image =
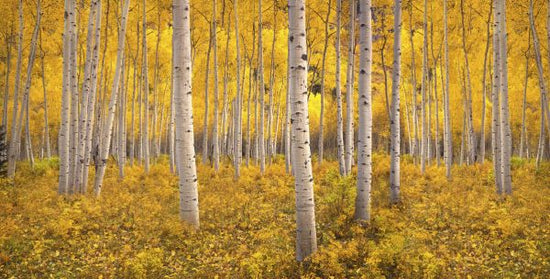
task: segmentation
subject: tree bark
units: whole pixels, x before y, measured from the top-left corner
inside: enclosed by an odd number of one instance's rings
[[[352,165],[354,149],[354,123],[353,100],[354,87],[355,45],[355,11],[357,7],[355,0],[350,0],[350,11],[349,36],[348,63],[347,74],[346,103],[347,107],[346,112],[346,122],[345,145],[345,163],[346,175],[350,175]]]
[[[149,89],[148,72],[147,41],[146,37],[147,33],[146,6],[146,0],[143,0],[143,28],[142,32],[143,36],[142,40],[143,50],[142,55],[143,53],[143,74],[143,101],[144,105],[143,128],[142,134],[143,142],[143,152],[144,166],[145,172],[149,172],[150,159],[149,130],[148,126],[149,114]]]
[[[398,203],[400,200],[400,115],[399,110],[400,104],[399,89],[399,85],[401,73],[401,30],[402,26],[401,11],[401,0],[395,0],[394,13],[394,46],[393,50],[394,54],[394,59],[392,75],[392,99],[391,108],[392,112],[391,127],[391,152],[390,175],[390,187],[391,191],[390,198],[391,203]]]
[[[371,0],[360,0],[359,16],[360,24],[360,39],[359,80],[359,93],[358,108],[359,116],[358,139],[358,158],[357,165],[358,169],[357,178],[357,194],[355,202],[355,219],[369,222],[371,214],[371,195],[372,173],[372,90],[371,86],[372,72],[372,47]]]
[[[444,13],[444,45],[445,67],[445,75],[444,98],[444,157],[446,168],[446,173],[447,179],[451,179],[451,170],[453,154],[452,149],[452,139],[451,124],[449,92],[450,88],[449,65],[449,55],[448,34],[447,19],[448,21],[447,6],[447,1],[445,0],[443,1]]]
[[[341,65],[340,36],[342,7],[342,0],[337,0],[337,20],[336,41],[335,45],[336,51],[336,78],[335,85],[336,89],[337,109],[337,130],[336,134],[337,146],[337,159],[339,166],[340,175],[345,175],[346,173],[344,154],[343,123],[343,113],[341,91]]]
[[[317,245],[315,221],[315,207],[313,191],[313,177],[312,173],[309,128],[309,122],[307,92],[307,52],[305,18],[305,0],[289,0],[289,42],[291,45],[290,63],[291,67],[291,98],[292,128],[293,132],[292,143],[292,162],[304,162],[293,167],[295,178],[296,202],[296,208],[297,212],[296,219],[297,236],[296,241],[296,260],[302,261],[317,250]]]
[[[236,117],[236,122],[234,127],[235,131],[235,137],[234,141],[235,151],[234,161],[235,171],[235,177],[237,180],[240,176],[240,167],[242,159],[242,109],[241,105],[242,101],[242,93],[240,79],[239,75],[241,71],[241,61],[239,40],[238,13],[238,1],[234,0],[235,28],[235,44],[237,56],[236,63],[237,63],[236,68],[236,100],[235,104],[234,113]]]
[[[192,95],[192,82],[191,77],[192,73],[191,56],[190,13],[189,0],[174,0],[173,5],[173,15],[174,31],[173,35],[174,47],[174,96],[176,119],[176,152],[179,178],[180,198],[180,218],[195,228],[199,229],[198,195],[194,145],[193,124]]]
[[[264,133],[264,109],[265,105],[264,101],[265,89],[264,74],[263,51],[263,43],[262,32],[263,28],[262,15],[262,0],[259,0],[259,4],[258,13],[259,17],[258,26],[258,64],[259,72],[258,70],[259,80],[259,103],[260,101],[259,112],[260,114],[258,136],[258,146],[260,166],[260,171],[262,175],[265,171],[265,149],[264,142],[265,144]]]
[[[117,50],[117,56],[114,79],[113,80],[111,96],[106,122],[103,127],[101,134],[102,139],[99,151],[100,152],[98,166],[95,179],[94,190],[96,197],[100,195],[109,152],[109,144],[111,140],[114,119],[117,103],[119,86],[121,75],[121,67],[123,67],[123,62],[127,19],[130,0],[126,0],[124,5],[118,33],[119,34]]]
[[[325,90],[326,63],[326,59],[329,42],[329,22],[332,6],[332,0],[328,0],[327,12],[326,17],[324,21],[324,43],[322,60],[321,73],[321,79],[320,83],[321,91],[321,100],[320,115],[319,138],[318,147],[319,145],[318,158],[318,165],[321,166],[324,156],[324,124]],[[287,109],[288,110],[290,105],[290,101]]]
[[[220,158],[219,134],[218,130],[219,122],[219,105],[218,82],[218,70],[217,47],[217,18],[216,7],[217,5],[216,0],[213,0],[212,31],[212,44],[213,52],[214,74],[214,118],[212,126],[213,158],[213,162],[214,168],[217,172],[219,169]]]

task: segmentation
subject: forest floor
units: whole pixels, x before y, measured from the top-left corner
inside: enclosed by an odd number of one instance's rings
[[[366,229],[353,221],[355,190],[355,175],[344,178],[339,177],[337,163],[329,162],[314,170],[317,227],[319,250],[312,258],[302,263],[295,262],[294,186],[292,177],[286,174],[283,160],[279,157],[262,178],[257,167],[243,167],[241,180],[233,181],[233,168],[227,164],[217,174],[209,167],[198,165],[201,230],[193,231],[178,220],[178,194],[177,177],[170,173],[166,158],[161,158],[146,175],[141,167],[126,167],[124,180],[118,180],[118,172],[111,162],[100,199],[94,198],[91,193],[85,196],[66,197],[57,195],[57,160],[38,161],[34,169],[22,163],[14,183],[0,182],[0,278],[212,278],[216,276],[238,278],[328,277],[405,278],[550,278],[550,163],[546,162],[538,170],[531,161],[512,159],[514,195],[502,200],[495,193],[491,162],[474,166],[454,166],[452,182],[446,181],[444,168],[429,167],[424,177],[408,157],[402,160],[402,205],[389,206],[388,190],[389,160],[386,155],[375,155],[373,169],[372,222]]]

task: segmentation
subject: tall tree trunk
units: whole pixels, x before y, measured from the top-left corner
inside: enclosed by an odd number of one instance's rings
[[[78,64],[78,21],[77,23],[78,11],[76,8],[76,1],[72,8],[75,12],[69,14],[73,32],[71,32],[70,43],[70,49],[71,53],[70,60],[70,88],[71,92],[70,119],[70,139],[69,148],[70,152],[69,161],[69,181],[68,188],[69,194],[73,194],[76,190],[77,161],[78,157],[77,156],[79,129],[78,130],[79,122],[78,114],[79,108],[80,93],[78,89],[79,79],[80,74]]]
[[[154,80],[153,99],[153,108],[151,136],[151,143],[152,157],[155,158],[159,156],[160,152],[157,138],[158,107],[159,103],[158,99],[159,95],[158,89],[159,73],[159,49],[161,37],[161,32],[160,28],[161,24],[161,16],[160,7],[158,7],[157,20],[157,38],[155,52]],[[207,115],[207,113],[204,114]]]
[[[212,25],[210,25],[210,35],[208,48],[206,61],[205,80],[205,89],[204,102],[205,108],[203,122],[203,131],[202,152],[202,156],[201,160],[204,165],[208,165],[208,159],[207,161],[208,155],[208,115],[209,99],[208,95],[209,85],[210,58],[212,46]]]
[[[410,152],[413,157],[415,163],[417,163],[417,156],[420,155],[420,150],[419,134],[418,136],[419,130],[418,116],[417,87],[416,73],[415,52],[414,41],[413,39],[415,30],[413,22],[413,7],[412,2],[410,3],[409,14],[410,36],[409,36],[411,48],[411,78],[412,104],[411,108],[412,112],[412,126],[413,130],[412,141],[413,143],[411,152]]]
[[[45,74],[45,65],[44,61],[46,55],[43,49],[42,38],[42,32],[40,32],[40,39],[41,61],[41,73],[43,93],[43,97],[44,103],[43,102],[44,116],[44,143],[46,158],[51,158],[51,147],[49,129],[48,107],[47,90]],[[9,78],[9,66],[10,56],[9,49],[12,48],[8,46],[7,68],[7,75]],[[6,82],[6,93],[8,93],[8,82]],[[5,102],[4,108],[7,108],[7,102]],[[7,117],[7,110],[5,114]]]
[[[473,165],[476,161],[476,154],[475,137],[473,124],[472,107],[472,88],[471,83],[469,62],[468,57],[468,53],[466,43],[466,23],[464,19],[464,0],[461,0],[460,4],[462,24],[462,46],[464,55],[466,72],[466,91],[467,89],[466,104],[467,123],[468,131],[467,130],[468,137],[468,155],[469,159],[468,161]]]
[[[290,63],[291,67],[291,98],[292,128],[293,132],[292,143],[292,162],[304,162],[293,167],[295,178],[296,202],[296,226],[297,230],[296,249],[296,259],[300,262],[317,250],[317,244],[315,222],[315,207],[313,189],[313,179],[311,161],[308,108],[307,91],[307,52],[306,37],[305,14],[305,0],[289,0],[289,42],[291,45]]]
[[[92,69],[92,76],[90,93],[88,96],[88,108],[86,126],[84,161],[81,192],[83,193],[87,193],[88,177],[89,167],[92,156],[93,129],[94,129],[96,95],[97,91],[98,79],[97,72],[98,74],[99,53],[101,33],[101,20],[102,16],[101,9],[102,1],[98,1],[95,26],[95,43],[93,52]]]
[[[229,108],[228,97],[229,67],[229,53],[230,31],[230,25],[231,21],[228,19],[226,32],[227,38],[226,36],[225,55],[224,68],[223,85],[222,116],[221,137],[222,135],[221,146],[221,154],[227,157],[228,153],[228,137],[229,133],[228,112]]]
[[[19,107],[19,94],[20,88],[22,60],[24,23],[23,18],[23,1],[21,0],[19,2],[19,22],[18,45],[18,50],[16,70],[16,74],[14,83],[13,106],[12,114],[11,135],[10,143],[8,151],[8,168],[7,173],[9,178],[13,178],[15,174],[16,162],[18,159],[18,152],[20,145],[20,137],[18,136],[17,121],[17,114]],[[6,129],[7,132],[7,126]]]
[[[319,166],[321,165],[324,157],[324,125],[325,89],[326,63],[326,59],[329,42],[329,22],[332,6],[332,0],[328,0],[327,12],[326,17],[324,21],[324,43],[322,59],[321,72],[321,79],[320,83],[321,91],[321,102],[320,113],[319,138],[318,147],[319,145],[318,156],[318,162]],[[290,107],[290,103],[288,100],[287,111]],[[290,119],[290,115],[286,118]],[[289,138],[290,136],[290,128],[289,131]],[[290,138],[288,141],[290,145]],[[289,150],[289,156],[290,154],[290,148]]]
[[[262,175],[265,170],[265,149],[264,142],[265,144],[264,135],[264,110],[265,104],[264,100],[265,90],[264,74],[263,51],[263,42],[262,33],[263,29],[262,14],[262,0],[259,0],[259,5],[258,12],[259,16],[258,27],[258,64],[259,72],[258,70],[259,80],[259,103],[260,101],[259,111],[260,115],[258,131],[258,146],[260,166],[260,171]]]
[[[524,89],[523,91],[522,114],[522,122],[520,140],[519,153],[519,157],[522,158],[524,157],[524,153],[526,142],[526,103],[527,93],[529,74],[529,61],[530,57],[531,39],[531,32],[529,32],[528,39],[528,47],[525,53],[526,64],[525,69]]]
[[[10,39],[9,39],[11,35],[6,35],[5,41],[6,45],[6,77],[4,90],[3,107],[2,122],[2,126],[5,130],[3,132],[7,133],[8,112],[9,92],[9,82],[10,78],[11,62],[11,46]],[[42,60],[43,62],[43,58],[42,56]]]
[[[240,176],[240,167],[242,159],[242,106],[241,108],[242,100],[242,90],[239,76],[241,72],[241,61],[239,41],[238,12],[238,4],[237,0],[234,0],[235,28],[235,35],[236,59],[237,66],[236,67],[236,87],[237,93],[234,111],[236,118],[236,122],[234,127],[235,131],[235,144],[234,142],[235,150],[234,162],[235,168],[235,177],[237,180]]]
[[[482,99],[482,107],[481,124],[480,139],[479,144],[480,148],[479,159],[478,159],[483,165],[485,158],[486,149],[485,138],[485,125],[486,111],[487,89],[486,81],[487,79],[487,65],[489,49],[491,37],[491,32],[490,34],[491,26],[491,19],[493,11],[493,7],[491,4],[487,21],[487,30],[486,35],[487,33],[486,45],[484,55],[484,57],[482,83],[483,88],[482,89],[483,94]]]
[[[216,0],[213,0],[212,31],[212,40],[214,71],[214,118],[212,126],[213,158],[213,164],[216,171],[220,170],[219,169],[220,158],[219,135],[218,129],[219,125],[219,105],[218,82],[218,70],[217,47],[217,27]]]
[[[74,177],[76,192],[82,193],[82,185],[83,171],[85,164],[84,160],[85,154],[85,150],[86,124],[88,116],[88,111],[87,107],[90,103],[88,101],[91,88],[92,72],[92,65],[94,41],[94,23],[96,18],[95,14],[97,11],[98,1],[95,0],[90,2],[90,10],[87,27],[86,48],[86,53],[84,67],[84,74],[81,92],[82,100],[81,98],[80,115],[77,122],[79,122],[78,129],[78,137],[75,167],[75,177]]]
[[[359,90],[358,110],[359,114],[358,141],[358,158],[357,165],[358,169],[357,178],[357,194],[355,202],[355,219],[369,222],[371,213],[370,207],[371,201],[372,167],[372,90],[371,86],[372,70],[372,47],[371,0],[360,0],[359,16],[360,24],[360,49]]]
[[[253,79],[253,66],[252,68],[255,53],[256,41],[255,43],[256,35],[253,24],[253,29],[252,34],[253,38],[252,45],[252,52],[249,58],[249,84],[247,104],[247,137],[246,158],[246,162],[247,168],[249,165],[251,149],[251,131],[250,127],[251,109],[251,99],[253,95],[252,89]]]
[[[101,145],[99,149],[100,154],[99,157],[99,161],[94,184],[94,190],[96,197],[99,197],[105,173],[109,150],[109,144],[111,140],[114,118],[116,109],[119,86],[123,64],[126,30],[127,19],[130,0],[126,0],[124,6],[120,22],[118,36],[117,57],[114,77],[112,87],[111,97],[106,121],[101,132]]]
[[[402,26],[401,9],[401,4],[402,0],[395,0],[394,13],[394,47],[393,49],[394,59],[392,75],[392,98],[391,109],[392,113],[391,126],[391,152],[390,175],[390,187],[391,191],[390,200],[393,203],[398,203],[400,200],[400,115],[399,110],[400,104],[399,87],[401,72],[401,30]]]
[[[451,124],[449,92],[450,90],[449,63],[449,52],[447,22],[448,18],[447,9],[447,1],[445,0],[443,1],[444,13],[444,45],[445,67],[445,74],[444,97],[444,159],[446,167],[446,173],[447,179],[451,179],[451,170],[453,154],[452,149],[452,139]]]
[[[143,50],[142,55],[143,53],[143,74],[143,101],[144,105],[143,128],[142,134],[143,142],[143,155],[145,172],[149,172],[149,165],[150,163],[149,158],[150,153],[148,124],[149,114],[149,92],[148,71],[147,42],[146,38],[147,32],[146,7],[146,0],[143,0],[143,28],[142,32],[143,36],[142,40]]]
[[[173,35],[174,47],[174,97],[176,117],[176,150],[179,179],[180,197],[180,218],[195,228],[199,229],[198,195],[194,145],[193,124],[192,99],[192,85],[191,77],[192,73],[191,56],[190,15],[189,8],[189,0],[174,0],[173,5],[173,13],[174,31]]]
[[[341,91],[341,59],[340,42],[340,38],[342,6],[342,0],[337,0],[337,20],[336,41],[335,45],[336,51],[336,74],[335,81],[337,104],[337,130],[336,134],[337,146],[337,159],[339,166],[340,175],[345,175],[346,173],[344,154],[343,123],[343,113]]]
[[[270,73],[269,88],[269,104],[268,108],[267,131],[267,150],[268,164],[271,165],[274,153],[273,146],[273,121],[274,99],[274,94],[273,90],[275,77],[275,57],[274,52],[275,54],[276,34],[276,8],[277,6],[274,1],[273,22],[273,37],[271,49]]]
[[[345,145],[345,163],[346,175],[350,175],[352,165],[354,149],[354,123],[353,100],[354,87],[355,45],[355,12],[357,7],[355,0],[350,0],[350,7],[349,38],[348,61],[347,75],[346,102],[347,107],[346,112],[346,122]]]
[[[493,163],[493,170],[495,178],[495,183],[496,191],[499,195],[503,193],[501,170],[501,147],[500,124],[499,116],[500,106],[499,95],[501,83],[500,82],[500,53],[499,42],[500,38],[498,34],[500,15],[497,5],[497,0],[493,1],[495,13],[493,31],[493,79],[492,102],[493,103],[492,110],[492,141]]]
[[[421,114],[422,124],[421,147],[420,153],[421,165],[421,171],[423,175],[425,173],[426,163],[428,159],[429,146],[428,145],[429,138],[428,135],[429,126],[427,121],[426,112],[426,106],[427,98],[426,94],[428,90],[428,49],[428,45],[427,12],[427,0],[424,0],[424,4],[423,37],[423,50],[422,71],[421,94]],[[429,99],[429,93],[428,96]]]

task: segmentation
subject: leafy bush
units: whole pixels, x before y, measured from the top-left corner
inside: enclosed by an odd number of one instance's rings
[[[496,195],[491,177],[492,167],[490,161],[484,165],[453,167],[453,180],[447,181],[444,168],[429,167],[423,177],[418,167],[407,162],[402,163],[402,205],[389,206],[388,188],[389,160],[386,155],[376,154],[373,158],[372,221],[365,227],[353,221],[356,176],[340,178],[336,162],[326,162],[314,170],[319,251],[302,264],[294,260],[295,215],[293,178],[285,173],[284,159],[280,158],[261,177],[257,167],[243,167],[241,180],[234,181],[232,167],[225,163],[217,174],[211,168],[198,165],[201,230],[194,231],[178,220],[178,178],[170,173],[166,158],[160,158],[147,175],[139,166],[127,166],[125,179],[121,181],[112,163],[108,169],[101,198],[95,199],[92,195],[68,197],[57,195],[57,160],[36,162],[35,171],[24,165],[19,169],[14,186],[0,183],[0,277],[33,278],[98,278],[191,278],[229,277],[238,278],[329,278],[386,278],[508,278],[513,277],[550,278],[548,219],[550,211],[550,164],[544,162],[537,171],[532,161],[527,161],[517,165],[513,172],[514,194],[504,200]]]

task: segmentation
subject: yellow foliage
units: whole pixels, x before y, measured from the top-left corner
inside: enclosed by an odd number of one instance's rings
[[[217,174],[210,167],[198,166],[201,230],[194,231],[178,220],[178,178],[170,173],[164,157],[146,175],[141,167],[127,167],[125,180],[118,179],[116,169],[110,164],[101,198],[95,199],[92,195],[69,197],[58,196],[56,192],[57,182],[56,161],[39,161],[35,170],[23,165],[14,182],[2,181],[0,188],[0,278],[33,278],[217,278],[354,278],[508,278],[512,277],[549,278],[548,250],[550,243],[548,220],[550,209],[550,166],[547,162],[537,170],[532,162],[515,160],[513,170],[514,194],[502,200],[494,192],[491,165],[453,167],[453,181],[446,181],[444,169],[430,166],[424,177],[406,157],[402,164],[402,204],[390,207],[387,181],[389,161],[386,155],[374,154],[372,221],[365,227],[353,221],[355,190],[355,169],[351,177],[340,178],[336,162],[327,162],[314,170],[319,250],[312,258],[300,264],[294,260],[295,215],[293,178],[287,174],[280,158],[260,176],[257,167],[243,167],[240,181],[233,180],[233,168],[225,163]]]

